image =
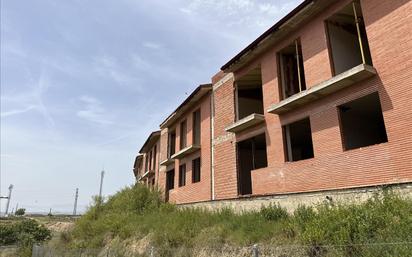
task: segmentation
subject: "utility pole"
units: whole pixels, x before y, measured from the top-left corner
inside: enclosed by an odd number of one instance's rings
[[[15,212],[17,212],[18,208],[18,203],[16,203]]]
[[[104,173],[105,173],[103,169],[101,172],[100,186],[99,193],[99,201],[103,202],[102,201],[102,189],[103,183]]]
[[[5,215],[6,217],[8,214],[8,212],[10,204],[11,197],[13,186],[12,184],[11,184],[8,189],[9,189],[9,193],[7,199],[8,199],[7,201]]]
[[[77,211],[77,207],[78,195],[78,190],[80,189],[76,188],[75,199],[74,203],[73,216],[75,216]]]

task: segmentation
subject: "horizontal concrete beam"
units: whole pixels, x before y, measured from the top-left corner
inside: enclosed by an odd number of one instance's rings
[[[200,145],[191,145],[179,151],[170,157],[173,159],[180,159],[200,149]]]
[[[264,122],[265,119],[263,114],[260,114],[254,113],[250,115],[237,121],[225,129],[228,133],[229,132],[237,133],[246,129],[253,126],[258,124]]]
[[[314,86],[306,90],[300,92],[276,104],[274,104],[267,110],[269,113],[280,114],[294,109],[304,105],[313,101],[331,94],[337,91],[352,85],[358,82],[373,76],[376,74],[375,68],[369,65],[363,64],[359,65],[333,77],[332,78]]]

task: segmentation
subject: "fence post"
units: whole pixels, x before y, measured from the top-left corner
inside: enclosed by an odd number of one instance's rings
[[[252,250],[252,257],[259,257],[259,252],[258,245],[256,244],[254,244]]]

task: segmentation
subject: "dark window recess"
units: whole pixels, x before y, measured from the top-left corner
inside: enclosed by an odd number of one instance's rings
[[[200,145],[201,133],[201,116],[200,109],[193,113],[193,144]]]
[[[170,158],[174,153],[175,155],[176,143],[176,133],[174,130],[170,132],[168,138],[168,158]]]
[[[186,165],[184,164],[179,166],[179,187],[185,186],[186,182]]]
[[[156,163],[157,159],[156,161],[157,157],[157,145],[154,146],[153,155],[153,168],[155,171],[156,167]]]
[[[152,155],[152,151],[150,151],[149,154],[149,170],[148,168],[149,171],[152,170],[152,161],[153,163]]]
[[[199,158],[197,158],[192,161],[192,183],[195,183],[200,181],[201,179],[201,159]]]
[[[173,168],[172,170],[168,171],[166,177],[166,189],[167,191],[173,189],[174,189],[174,182],[175,172]]]
[[[279,66],[280,84],[282,99],[285,99],[289,97],[306,89],[306,85],[305,81],[303,60],[302,55],[302,50],[301,45],[299,40],[295,40],[295,41],[283,49],[278,53]]]
[[[378,93],[374,93],[342,105],[338,107],[339,111],[341,126],[341,131],[343,139],[344,149],[347,150],[363,147],[376,144],[387,142],[388,140]]]
[[[260,114],[264,114],[263,105],[263,100],[262,85],[261,72],[260,68],[256,68],[236,81],[237,103],[237,118],[238,120],[246,117],[254,113]]]
[[[364,21],[359,1],[354,1],[354,2],[344,7],[343,9],[336,13],[326,20],[326,24],[329,42],[329,51],[332,61],[332,68],[334,75],[339,74],[362,63],[372,65],[372,61],[368,43]]]
[[[297,161],[305,159],[313,158],[314,156],[311,129],[310,122],[309,118],[306,118],[283,127],[284,138],[285,148],[286,160],[291,162],[293,161]]]
[[[238,176],[239,194],[242,195],[252,194],[251,171],[260,168],[267,167],[267,162],[266,143],[265,134],[262,134],[255,137],[237,143],[238,161]]]
[[[145,171],[149,171],[149,155],[147,152],[144,157],[145,159]]]
[[[169,191],[173,189],[174,189],[174,182],[175,172],[173,168],[172,170],[168,171],[167,170],[166,177],[166,185],[165,200],[168,201],[169,199]]]
[[[180,123],[180,150],[181,150],[186,147],[187,141],[187,121],[185,120]]]

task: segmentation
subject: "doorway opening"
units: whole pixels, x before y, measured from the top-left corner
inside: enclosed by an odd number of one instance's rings
[[[257,169],[267,167],[267,161],[266,142],[265,133],[237,143],[238,163],[238,181],[239,195],[248,195],[252,194],[252,190],[251,171]]]

